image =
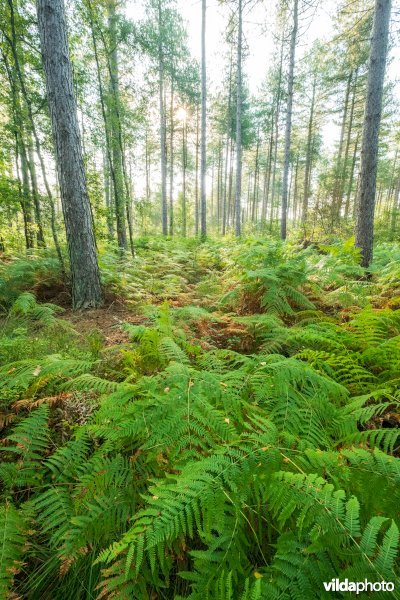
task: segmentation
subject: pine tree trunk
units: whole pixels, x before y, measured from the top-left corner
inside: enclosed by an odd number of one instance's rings
[[[361,249],[362,259],[362,266],[368,267],[372,259],[373,250],[374,217],[379,135],[382,107],[383,87],[387,54],[391,0],[375,0],[375,8],[373,30],[370,53],[366,101],[364,119],[362,144],[359,195],[357,206],[357,214],[355,230],[355,246]]]
[[[174,229],[174,208],[173,204],[174,182],[174,86],[172,80],[171,85],[170,110],[170,169],[169,176],[170,174],[169,189],[169,235],[173,237]]]
[[[344,106],[339,143],[337,159],[336,161],[335,176],[332,203],[331,230],[334,226],[334,224],[338,221],[340,214],[339,207],[340,187],[342,164],[342,158],[345,132],[350,94],[353,72],[351,71],[348,77],[346,86]]]
[[[206,191],[206,173],[207,169],[206,160],[206,128],[207,122],[206,118],[207,98],[206,62],[206,0],[202,0],[202,21],[201,44],[201,181],[200,204],[201,221],[200,228],[200,235],[203,240],[207,234]]]
[[[197,237],[199,233],[199,219],[200,215],[199,206],[199,157],[200,135],[200,127],[199,110],[197,106],[196,113],[196,131],[195,154],[195,236]]]
[[[353,189],[354,174],[355,170],[355,166],[357,158],[358,145],[359,141],[359,131],[357,135],[354,148],[351,167],[349,180],[348,185],[346,198],[345,213],[345,219],[347,219],[349,215],[350,205],[351,194]]]
[[[72,280],[72,299],[74,309],[96,307],[102,304],[103,298],[97,261],[93,230],[77,118],[76,102],[74,96],[63,0],[38,0],[37,5],[38,22],[46,84],[59,175],[61,195],[66,230]]]
[[[400,207],[400,176],[399,174],[397,181],[394,197],[392,211],[391,215],[390,234],[390,238],[392,241],[395,237],[397,218]]]
[[[128,246],[128,242],[126,232],[126,219],[127,201],[125,193],[124,173],[121,140],[119,94],[119,76],[118,65],[116,16],[116,0],[108,0],[108,17],[109,51],[108,64],[110,83],[110,90],[108,106],[108,118],[110,133],[110,141],[114,179],[114,190],[118,245],[121,250],[127,250]]]
[[[340,216],[341,211],[343,202],[344,190],[347,175],[349,154],[351,141],[351,136],[353,128],[353,124],[355,104],[356,100],[357,79],[358,73],[356,69],[354,76],[353,90],[352,98],[349,117],[346,140],[344,156],[342,169],[341,169],[339,186],[338,195],[338,216]]]
[[[32,210],[32,204],[29,183],[29,178],[28,163],[25,143],[20,135],[19,153],[20,151],[22,181],[21,186],[22,193],[21,200],[21,205],[23,214],[26,248],[30,249],[34,248],[34,237],[33,233],[34,229],[34,224]]]
[[[163,34],[162,19],[162,9],[161,0],[158,0],[158,58],[159,80],[159,97],[160,119],[160,143],[161,177],[161,205],[162,227],[162,232],[165,237],[168,233],[167,195],[167,181],[166,158],[166,129],[165,114],[164,91],[164,52],[162,38]]]
[[[185,237],[187,236],[187,218],[186,195],[186,167],[187,159],[186,136],[187,138],[186,131],[187,125],[185,120],[182,126],[182,189],[182,236]]]
[[[28,165],[30,176],[32,193],[34,208],[37,231],[37,243],[38,247],[46,248],[46,245],[44,235],[42,219],[42,214],[40,202],[40,198],[37,180],[36,168],[34,155],[31,134],[29,131],[28,138],[28,143],[27,147],[28,151]]]
[[[267,211],[268,203],[270,188],[271,177],[272,157],[274,137],[274,117],[272,114],[271,126],[271,130],[269,144],[268,156],[265,174],[265,181],[263,199],[262,213],[261,220],[265,223],[267,215]]]
[[[274,213],[275,198],[276,188],[277,156],[279,141],[279,121],[281,102],[281,95],[282,71],[283,63],[284,41],[284,35],[282,35],[279,70],[278,77],[278,82],[276,95],[275,116],[275,130],[274,153],[273,164],[272,179],[272,183],[270,215],[270,229],[272,232],[272,228]]]
[[[282,191],[281,222],[281,239],[285,241],[287,233],[287,214],[288,192],[288,181],[290,157],[292,118],[293,92],[296,41],[298,25],[298,0],[294,0],[293,11],[293,24],[291,36],[290,49],[287,98],[286,117],[284,160]]]
[[[237,51],[237,79],[236,83],[237,87],[236,135],[236,184],[235,207],[235,233],[236,237],[240,237],[241,233],[241,188],[242,166],[242,146],[241,133],[242,125],[241,121],[242,115],[242,20],[243,16],[242,11],[242,0],[238,0],[238,28]]]
[[[304,228],[307,220],[308,204],[310,193],[309,180],[310,182],[311,168],[312,140],[314,120],[315,97],[316,89],[316,77],[314,77],[312,92],[312,96],[308,126],[307,142],[306,159],[304,181],[304,187],[302,211],[302,216],[301,221]]]

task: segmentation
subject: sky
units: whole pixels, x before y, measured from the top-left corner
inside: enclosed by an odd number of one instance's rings
[[[275,0],[269,0],[258,2],[252,1],[245,4],[244,13],[243,33],[247,49],[247,54],[244,61],[244,68],[251,93],[255,93],[265,78],[268,67],[271,63],[275,42],[271,33],[274,29],[275,7]],[[224,59],[226,51],[225,32],[232,8],[225,5],[221,6],[217,0],[207,0],[207,63],[208,79],[211,84],[218,84],[221,70],[224,66]],[[331,16],[334,12],[335,0],[320,0],[317,12],[313,9],[307,11],[300,21],[300,32],[297,53],[299,58],[317,37],[328,39],[333,35],[332,21]],[[190,48],[194,57],[200,62],[201,50],[201,0],[176,0],[176,6],[187,26]],[[144,17],[144,0],[126,0],[126,15],[136,21]]]
[[[243,31],[247,49],[243,67],[250,92],[255,95],[265,79],[277,43],[273,36],[276,0],[251,1],[245,2]],[[207,52],[207,75],[210,90],[220,85],[222,71],[225,67],[227,46],[225,40],[225,31],[233,6],[219,4],[218,0],[207,0],[207,30],[206,34]],[[339,0],[318,0],[316,9],[311,7],[301,14],[298,41],[296,49],[296,60],[300,60],[316,39],[328,41],[335,35],[333,18]],[[187,26],[190,48],[194,57],[200,62],[201,50],[201,0],[176,0],[176,6]],[[400,102],[400,81],[399,77],[400,57],[399,38],[392,34],[392,41],[397,42],[391,52],[391,60],[387,70],[387,78],[397,82],[395,94]],[[326,148],[332,150],[339,135],[339,128],[333,119],[325,123],[323,134]],[[144,0],[126,0],[126,15],[136,21],[144,17]],[[396,26],[396,16],[400,0],[393,0],[392,31]],[[314,5],[315,1],[302,4]]]
[[[276,10],[277,0],[244,0],[244,13],[243,32],[246,49],[243,65],[243,70],[250,93],[256,95],[265,80],[269,67],[273,65],[273,59],[279,44],[273,34],[276,29]],[[207,0],[206,51],[208,89],[215,93],[219,88],[226,68],[228,48],[225,35],[228,21],[234,7],[234,2],[220,4],[219,0]],[[299,66],[306,53],[317,39],[328,42],[335,36],[334,18],[336,14],[339,0],[302,0],[299,7],[307,7],[304,11],[300,8],[298,41],[296,48],[296,65]],[[175,5],[187,27],[189,47],[193,56],[200,65],[201,53],[201,0],[177,0]],[[400,0],[392,0],[391,47],[386,79],[396,83],[394,94],[400,104],[400,42],[398,32],[400,17]],[[336,115],[327,115],[321,131],[324,153],[331,156],[335,153],[340,134],[340,126]],[[146,0],[125,0],[126,16],[134,21],[146,18],[145,9]],[[139,189],[145,186],[143,182],[138,181],[136,185]],[[209,189],[212,181],[208,177],[207,186]]]

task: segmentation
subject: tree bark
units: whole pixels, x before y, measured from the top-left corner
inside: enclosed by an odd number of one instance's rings
[[[174,181],[174,85],[172,80],[171,82],[170,109],[170,161],[169,184],[169,234],[172,238],[174,231],[174,208],[173,203]]]
[[[293,11],[293,24],[291,36],[289,65],[288,82],[285,137],[284,162],[282,193],[281,222],[281,239],[285,241],[287,233],[287,214],[288,192],[288,181],[290,157],[292,118],[293,92],[294,77],[295,55],[296,40],[298,27],[298,0],[294,0]]]
[[[162,9],[161,0],[158,0],[158,58],[159,80],[159,97],[160,119],[160,143],[161,177],[161,202],[162,224],[162,232],[164,236],[168,235],[167,193],[166,147],[166,130],[165,115],[164,92],[164,52],[162,38],[163,34],[162,19]]]
[[[206,0],[202,0],[202,20],[201,43],[201,182],[200,205],[201,220],[200,227],[200,234],[203,240],[207,234],[206,195],[206,172],[207,168],[206,161],[206,116],[207,98],[206,75]]]
[[[357,158],[357,154],[359,139],[359,133],[358,131],[355,143],[354,148],[352,160],[349,180],[348,185],[346,198],[345,213],[345,219],[347,219],[349,214],[351,194],[352,193],[354,177],[355,167],[356,162]],[[353,213],[354,215],[354,210]]]
[[[72,71],[70,61],[63,0],[38,0],[37,5],[38,22],[46,84],[59,175],[61,196],[66,230],[72,280],[72,300],[74,309],[99,307],[103,302],[103,297],[97,260],[94,237],[77,117],[76,101],[73,92]]]
[[[361,251],[362,258],[361,265],[367,268],[372,260],[373,251],[374,217],[379,134],[382,108],[383,87],[387,54],[391,0],[375,0],[374,20],[369,63],[366,104],[365,106],[361,158],[361,164],[359,194],[355,231],[355,244]]]
[[[357,79],[358,73],[356,69],[354,76],[353,91],[352,98],[349,117],[349,121],[347,131],[345,150],[342,169],[341,169],[338,193],[338,197],[337,202],[338,206],[337,211],[339,217],[341,212],[343,202],[344,190],[347,175],[349,154],[350,149],[351,137],[353,126],[354,113],[356,98]]]
[[[187,158],[186,139],[187,135],[186,131],[187,127],[186,120],[184,120],[182,126],[182,236],[185,237],[187,236],[187,221],[186,198],[186,170]]]
[[[304,228],[307,220],[308,204],[310,193],[310,186],[309,186],[311,171],[312,138],[313,132],[315,103],[316,85],[316,77],[314,77],[312,91],[312,96],[308,126],[307,142],[306,159],[304,179],[304,187],[302,211],[302,217],[301,219]],[[294,220],[296,220],[296,216],[295,214]]]
[[[122,149],[122,139],[120,118],[119,77],[117,42],[117,29],[116,0],[108,0],[108,15],[109,51],[108,63],[110,82],[110,90],[108,106],[108,117],[110,132],[110,142],[114,175],[114,191],[118,247],[123,250],[127,250],[128,246],[126,231],[126,222],[127,200],[125,193],[124,171]]]
[[[199,206],[199,187],[198,183],[199,175],[199,157],[200,137],[200,133],[199,110],[197,106],[196,115],[196,127],[195,166],[195,236],[197,237],[199,233],[199,219],[200,215]]]
[[[243,17],[242,10],[242,0],[238,0],[238,27],[237,50],[237,94],[236,127],[236,184],[235,207],[235,233],[236,237],[240,237],[241,233],[241,188],[242,166],[242,152],[241,129],[242,125],[241,121],[242,113],[242,21]]]

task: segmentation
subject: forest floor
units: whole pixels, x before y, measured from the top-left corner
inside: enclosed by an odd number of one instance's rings
[[[255,239],[242,242],[143,241],[133,262],[102,252],[100,262],[107,300],[102,309],[74,312],[68,306],[68,291],[60,281],[56,259],[47,253],[6,261],[0,267],[0,303],[5,309],[0,331],[0,423],[3,427],[0,524],[9,540],[0,563],[0,596],[65,600],[66,588],[73,599],[107,598],[245,600],[292,597],[306,585],[305,598],[318,598],[322,582],[354,572],[373,579],[383,574],[389,581],[398,576],[400,465],[400,246],[383,243],[376,248],[371,278],[366,278],[351,243],[303,249],[271,240]],[[125,577],[118,580],[122,560]],[[307,565],[295,562],[307,555]],[[143,530],[148,541],[141,547]]]

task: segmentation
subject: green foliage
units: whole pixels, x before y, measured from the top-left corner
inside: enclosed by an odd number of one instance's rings
[[[1,592],[28,598],[114,598],[145,599],[153,597],[198,600],[235,600],[324,598],[323,583],[334,579],[394,581],[399,578],[399,519],[400,485],[399,446],[399,311],[374,304],[375,297],[343,311],[336,311],[334,301],[326,311],[325,277],[308,271],[316,256],[308,250],[302,251],[267,242],[237,244],[225,249],[214,246],[186,249],[182,264],[191,265],[185,275],[193,289],[207,280],[209,270],[226,291],[240,275],[236,293],[226,303],[246,314],[211,312],[219,299],[210,294],[202,306],[194,305],[186,284],[167,304],[161,294],[132,322],[120,326],[128,341],[92,352],[76,337],[73,350],[23,357],[0,365],[0,393],[30,400],[5,428],[1,451],[2,508],[0,514],[2,547],[0,577]],[[55,434],[56,410],[48,399],[74,393],[94,396],[99,407],[61,439]],[[58,321],[53,306],[39,304],[26,292],[12,306],[7,322],[23,317],[26,339],[35,331],[51,332]],[[151,290],[165,249],[164,242],[138,258]],[[253,341],[247,353],[228,349],[230,331]],[[221,327],[217,341],[209,333],[209,327]]]

